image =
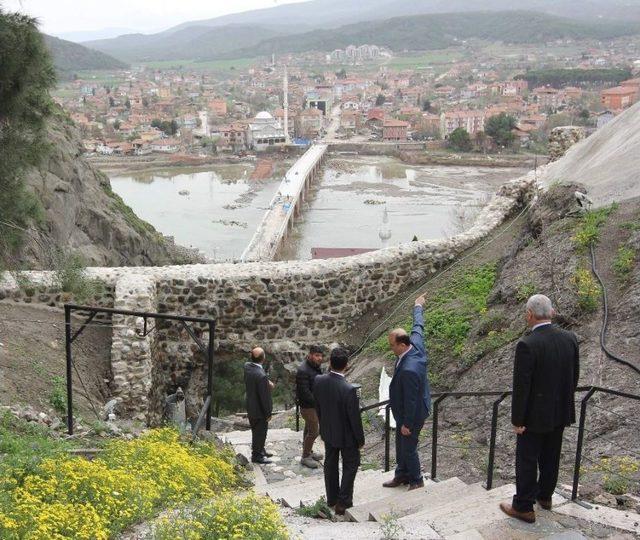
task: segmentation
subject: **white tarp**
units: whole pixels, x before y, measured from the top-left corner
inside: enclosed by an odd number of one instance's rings
[[[379,388],[379,396],[378,401],[381,402],[389,400],[389,388],[391,380],[384,367],[381,370]],[[395,428],[396,426],[393,414],[390,413],[390,424],[391,428]],[[381,406],[379,410],[378,415],[384,418],[385,416],[385,406]]]

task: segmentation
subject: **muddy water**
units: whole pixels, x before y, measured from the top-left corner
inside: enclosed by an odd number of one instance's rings
[[[379,248],[383,245],[379,236],[384,210],[387,209],[391,235],[387,245],[394,245],[414,239],[439,238],[459,232],[469,225],[478,211],[502,183],[525,173],[523,169],[504,169],[446,166],[409,166],[388,157],[356,157],[348,159],[332,159],[327,164],[322,182],[314,191],[303,214],[302,219],[284,250],[283,259],[310,259],[312,247]]]
[[[299,222],[283,253],[283,258],[310,259],[312,247],[349,247],[378,248],[382,246],[378,234],[385,205],[389,214],[389,224],[392,234],[389,245],[397,244],[414,238],[438,238],[457,231],[472,217],[473,209],[483,205],[500,183],[523,174],[523,170],[441,166],[407,166],[394,159],[385,157],[350,157],[329,159],[321,183],[316,185],[303,213],[303,221]],[[230,260],[239,257],[253,235],[272,197],[277,191],[279,180],[249,181],[254,163],[214,165],[210,171],[180,169],[122,175],[111,177],[113,188],[136,213],[164,234],[174,236],[177,243],[198,248],[211,257],[221,260]]]

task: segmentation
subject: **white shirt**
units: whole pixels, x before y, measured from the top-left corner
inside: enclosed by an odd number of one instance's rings
[[[255,362],[249,362],[252,364],[259,367],[263,370],[264,370],[264,369],[263,365]]]
[[[344,378],[345,377],[344,373],[337,372],[332,370],[330,370],[330,373],[337,375],[338,375]]]
[[[537,324],[532,327],[532,331],[533,331],[540,327],[547,326],[552,324],[552,322],[548,321],[549,322],[545,322],[539,323]]]
[[[396,370],[398,366],[401,361],[408,352],[412,349],[412,345],[410,345],[408,349],[405,352],[398,356],[397,360],[395,364],[395,368]]]

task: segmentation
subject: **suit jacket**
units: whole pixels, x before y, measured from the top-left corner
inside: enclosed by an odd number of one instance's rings
[[[246,408],[248,417],[254,419],[267,418],[271,416],[273,407],[271,390],[267,374],[261,366],[247,361],[244,366],[244,373]]]
[[[537,328],[518,342],[516,349],[513,375],[512,424],[516,426],[524,426],[530,431],[536,433],[549,432],[559,427],[569,425],[575,422],[575,411],[574,394],[579,378],[579,349],[576,336],[553,325],[546,325]]]
[[[422,425],[429,415],[431,403],[430,388],[428,377],[428,356],[425,348],[424,337],[424,327],[423,308],[415,305],[413,315],[413,327],[410,336],[411,348],[397,363],[393,377],[390,383],[389,392],[392,413],[399,429],[402,424],[411,430]]]
[[[355,447],[359,448],[364,444],[365,440],[356,388],[352,385],[342,376],[335,373],[330,372],[315,378],[313,391],[316,409],[320,423],[320,433],[325,444],[336,448]]]

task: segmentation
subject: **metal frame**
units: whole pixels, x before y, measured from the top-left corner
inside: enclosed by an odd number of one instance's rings
[[[446,397],[497,397],[492,406],[491,430],[486,485],[487,490],[492,489],[495,456],[495,452],[499,406],[508,396],[512,395],[512,391],[472,391],[468,392],[447,392],[433,393],[431,398],[435,398],[432,408],[431,475],[432,480],[437,480],[437,452],[439,405]],[[598,392],[640,401],[640,395],[597,386],[582,386],[577,388],[575,392],[587,392],[581,401],[573,479],[571,499],[576,500],[578,495],[578,491],[583,447],[587,408],[588,403],[592,396]],[[390,401],[386,400],[360,408],[361,413],[374,409],[385,407],[385,418],[384,439],[385,445],[384,468],[385,472],[390,471]],[[296,430],[299,430],[299,419],[298,410],[296,407]]]
[[[206,429],[210,431],[211,427],[211,418],[213,410],[213,372],[215,321],[214,319],[128,310],[71,304],[64,304],[65,316],[66,379],[67,395],[67,426],[69,435],[73,435],[73,386],[72,373],[73,369],[72,344],[92,321],[99,312],[114,315],[126,315],[144,318],[143,336],[147,336],[155,330],[155,324],[150,330],[147,326],[147,319],[178,321],[192,338],[200,350],[207,358],[207,393],[205,397],[205,403],[200,413],[197,425],[202,423],[202,417],[206,412]],[[188,323],[196,323],[208,325],[209,335],[208,346],[204,345]],[[85,312],[89,314],[78,330],[73,335],[71,329],[71,314],[75,311]]]

